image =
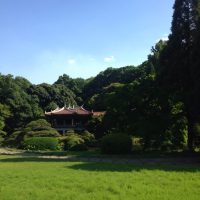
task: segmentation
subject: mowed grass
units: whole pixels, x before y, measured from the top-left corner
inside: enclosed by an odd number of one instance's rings
[[[69,162],[62,160],[43,159],[27,157],[7,156],[0,156],[0,200],[78,200],[162,200],[200,200],[200,170],[198,166],[188,167],[158,166],[137,166],[130,164],[116,164],[85,162]]]

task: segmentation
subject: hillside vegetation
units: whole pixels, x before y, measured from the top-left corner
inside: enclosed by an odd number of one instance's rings
[[[199,49],[200,39],[200,21],[199,0],[188,1],[184,0],[180,1],[176,0],[174,6],[174,11],[171,30],[168,41],[164,41],[160,40],[152,49],[151,53],[146,61],[139,66],[128,66],[120,68],[109,68],[99,74],[95,77],[85,80],[81,78],[72,79],[67,75],[63,73],[53,85],[45,83],[37,85],[31,83],[23,77],[14,77],[11,75],[0,75],[0,143],[11,136],[19,130],[27,126],[31,121],[43,118],[45,110],[50,110],[67,105],[83,105],[87,109],[99,111],[106,111],[106,115],[102,118],[94,119],[88,123],[88,130],[95,134],[97,140],[98,139],[109,133],[118,133],[127,134],[137,138],[143,149],[184,149],[186,148],[192,151],[199,147],[200,129],[200,83],[199,79],[200,75],[200,53]]]

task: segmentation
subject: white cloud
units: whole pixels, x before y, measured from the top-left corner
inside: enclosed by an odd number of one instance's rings
[[[69,59],[68,62],[68,64],[72,65],[76,63],[76,60],[72,59]]]
[[[113,56],[108,56],[110,57],[105,57],[104,60],[106,62],[111,62],[115,61],[115,57]]]

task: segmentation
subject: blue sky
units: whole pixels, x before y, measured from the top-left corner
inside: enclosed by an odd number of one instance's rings
[[[11,73],[15,76],[22,76],[34,83],[40,83],[45,82],[52,83],[57,80],[58,76],[65,73],[73,77],[80,77],[87,78],[95,75],[108,67],[120,67],[128,65],[137,65],[146,60],[152,46],[161,38],[165,38],[170,32],[174,0],[0,0],[0,73],[5,74]]]

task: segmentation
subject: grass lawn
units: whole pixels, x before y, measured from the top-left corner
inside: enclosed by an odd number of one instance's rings
[[[195,166],[191,167],[155,166],[154,165],[144,166],[137,166],[129,164],[109,164],[86,162],[67,162],[63,160],[42,159],[31,157],[9,156],[2,155],[0,158],[0,200],[78,200],[131,200],[174,200],[200,200],[200,167]]]

